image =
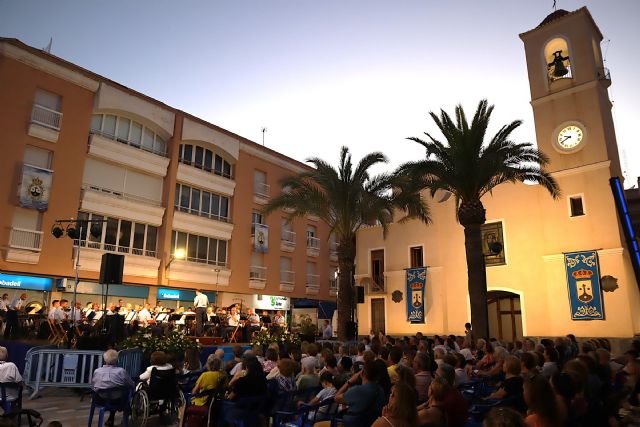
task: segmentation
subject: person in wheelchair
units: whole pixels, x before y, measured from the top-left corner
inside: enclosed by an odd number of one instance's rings
[[[148,386],[151,375],[153,369],[160,371],[169,370],[174,371],[174,367],[168,361],[168,357],[165,352],[160,351],[156,351],[151,354],[150,359],[150,366],[139,377],[140,381],[145,382]]]
[[[176,373],[172,365],[166,363],[166,355],[162,352],[154,352],[151,356],[151,361],[152,365],[140,376],[141,381],[137,385],[135,394],[132,403],[132,417],[136,425],[140,427],[144,427],[146,424],[150,415],[160,414],[162,416],[166,415],[170,417],[171,421],[176,421],[179,415],[180,409],[184,404],[184,396],[178,385]]]

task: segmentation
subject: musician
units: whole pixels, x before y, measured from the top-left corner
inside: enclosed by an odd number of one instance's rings
[[[257,315],[252,308],[247,308],[247,317],[248,327],[244,330],[246,331],[245,342],[249,342],[253,333],[260,330],[260,316]]]
[[[116,306],[115,303],[110,303],[108,306],[108,308],[106,314],[107,316],[111,316],[117,314],[116,310]]]
[[[269,328],[271,327],[272,322],[271,318],[266,310],[265,309],[262,313],[261,322],[264,327]]]
[[[200,291],[200,288],[195,290],[196,295],[194,299],[194,303],[196,314],[196,336],[202,336],[204,323],[208,320],[206,318],[206,313],[207,307],[209,303],[207,296]]]
[[[232,306],[230,315],[227,317],[227,321],[228,325],[226,329],[226,335],[232,334],[239,325],[240,320],[240,316],[235,306]]]
[[[126,316],[126,307],[125,303],[123,299],[120,299],[118,300],[117,313],[121,315]]]
[[[86,318],[89,323],[91,326],[95,325],[96,320],[94,320],[98,312],[99,312],[100,306],[98,303],[93,303],[91,308],[88,312],[87,310]]]
[[[81,302],[76,302],[75,308],[72,308],[70,312],[70,319],[76,324],[80,323],[82,321],[83,315],[82,310],[82,306]]]
[[[277,311],[275,316],[274,316],[272,329],[274,334],[280,334],[282,331],[285,325],[285,319],[281,311]]]
[[[88,302],[85,307],[84,307],[82,311],[85,316],[86,316],[91,312],[93,305],[93,303],[92,302]]]
[[[53,300],[52,303],[51,307],[47,315],[48,320],[55,320],[55,316],[60,304],[59,300]]]
[[[152,317],[150,310],[150,308],[151,308],[149,303],[145,303],[144,308],[139,311],[137,317],[138,322],[141,326],[146,327],[149,323],[151,321]]]

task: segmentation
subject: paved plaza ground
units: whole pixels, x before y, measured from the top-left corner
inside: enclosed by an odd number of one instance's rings
[[[60,421],[63,427],[87,427],[91,403],[91,395],[86,393],[81,401],[81,395],[79,391],[71,389],[48,388],[41,391],[37,398],[30,400],[27,391],[23,397],[23,407],[36,410],[41,413],[44,420],[42,426],[46,427],[49,422],[54,421]],[[168,427],[168,424],[162,424],[158,417],[151,417],[147,426],[154,427]],[[117,426],[121,425],[122,413],[116,414],[115,425]],[[93,426],[98,426],[98,412],[96,411],[93,421]],[[27,426],[27,420],[23,417],[21,426]]]

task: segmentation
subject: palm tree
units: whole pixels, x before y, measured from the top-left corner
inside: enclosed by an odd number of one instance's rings
[[[296,175],[287,177],[280,181],[284,191],[265,206],[263,213],[268,214],[279,209],[291,209],[290,219],[307,215],[315,215],[325,222],[336,236],[339,274],[338,282],[338,333],[341,340],[348,340],[348,327],[354,307],[354,264],[356,252],[356,232],[363,226],[379,222],[385,234],[396,210],[404,211],[405,215],[400,221],[415,217],[428,224],[429,219],[427,206],[420,197],[420,189],[413,180],[387,173],[371,176],[369,169],[375,165],[388,162],[382,153],[376,152],[365,155],[354,169],[348,147],[342,147],[337,170],[321,158],[310,158],[306,160],[316,168]]]
[[[523,123],[519,119],[503,126],[487,143],[485,137],[493,108],[483,99],[479,104],[470,126],[461,104],[455,108],[455,123],[445,111],[441,110],[439,118],[433,111],[429,113],[446,140],[446,145],[425,131],[428,141],[415,137],[407,138],[424,146],[426,150],[426,159],[401,165],[397,172],[420,181],[422,187],[430,189],[432,196],[439,190],[448,191],[455,196],[458,222],[464,227],[466,256],[468,273],[468,289],[471,306],[471,320],[476,337],[488,337],[487,294],[486,270],[481,238],[481,226],[486,220],[484,207],[481,198],[497,186],[507,182],[534,182],[543,186],[554,199],[560,196],[559,186],[552,176],[543,168],[549,162],[548,157],[529,143],[517,143],[510,140],[511,133]]]

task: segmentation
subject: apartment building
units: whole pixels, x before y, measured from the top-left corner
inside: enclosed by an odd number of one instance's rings
[[[335,274],[337,258],[327,225],[313,217],[288,221],[287,211],[264,216],[260,209],[280,191],[279,179],[303,171],[308,166],[173,107],[14,39],[0,39],[0,142],[2,146],[0,192],[0,248],[0,291],[27,291],[31,299],[46,301],[73,292],[77,257],[80,301],[87,303],[105,290],[98,282],[102,254],[111,252],[125,255],[123,283],[110,287],[109,295],[133,303],[166,299],[189,303],[194,288],[202,289],[224,306],[234,302],[263,307],[262,301],[289,301],[294,298],[336,300]],[[65,233],[57,239],[51,232],[56,221],[80,218],[97,222],[80,230],[75,223],[63,224]],[[262,298],[263,295],[288,298]]]

